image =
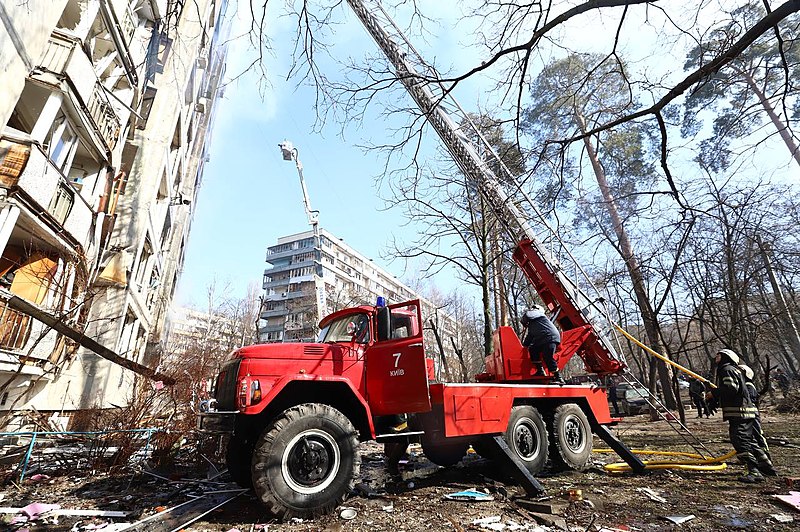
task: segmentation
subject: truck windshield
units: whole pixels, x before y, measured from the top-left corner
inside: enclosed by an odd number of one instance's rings
[[[318,342],[349,342],[354,340],[359,343],[368,343],[370,339],[369,316],[366,314],[355,314],[346,316],[332,322],[321,330],[318,338]]]

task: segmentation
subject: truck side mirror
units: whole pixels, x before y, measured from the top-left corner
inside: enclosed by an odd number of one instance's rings
[[[377,314],[377,340],[382,341],[391,339],[391,310],[387,307],[379,307]]]

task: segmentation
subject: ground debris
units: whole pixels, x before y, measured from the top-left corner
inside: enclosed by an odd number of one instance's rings
[[[772,496],[797,489],[787,485],[783,477],[800,478],[800,451],[792,445],[773,445],[773,459],[782,477],[771,478],[754,490],[735,481],[744,469],[734,461],[720,473],[694,472],[657,472],[644,476],[631,475],[610,476],[597,467],[588,472],[548,472],[537,477],[547,490],[547,498],[529,498],[495,463],[471,453],[457,466],[442,469],[426,460],[418,447],[412,447],[396,478],[386,472],[382,445],[372,441],[361,444],[362,461],[361,476],[350,498],[334,513],[313,518],[280,521],[266,514],[253,493],[248,491],[199,517],[192,523],[176,522],[184,531],[297,532],[319,531],[342,532],[480,531],[484,530],[579,531],[620,530],[633,531],[670,530],[677,526],[665,520],[665,516],[697,516],[680,527],[705,532],[742,527],[758,531],[782,532],[796,529],[799,515]],[[113,472],[92,468],[85,460],[82,466],[62,471],[38,470],[30,473],[48,475],[51,479],[8,486],[0,492],[3,507],[22,508],[34,502],[61,504],[61,508],[127,512],[127,517],[58,516],[58,530],[117,532],[121,527],[146,521],[153,529],[178,507],[201,507],[208,508],[210,498],[222,499],[238,490],[222,472],[220,456],[206,450],[200,458],[197,445],[183,443],[175,466],[169,469],[141,466]],[[614,429],[628,446],[670,451],[686,451],[684,440],[661,423],[649,423],[646,416],[627,417]],[[717,418],[687,420],[690,429],[716,454],[728,451],[727,425]],[[761,413],[765,432],[788,442],[800,442],[800,418],[768,408]],[[494,496],[494,500],[475,503],[447,500],[446,495],[473,489]],[[500,517],[483,527],[472,522],[486,517]],[[667,502],[659,502],[636,488],[645,488]],[[351,508],[352,519],[339,516],[345,508]],[[45,517],[36,523],[51,525],[53,517]],[[15,514],[0,515],[6,524]],[[21,448],[11,441],[5,449]],[[12,468],[17,463],[12,460],[4,466]],[[177,442],[187,439],[172,435]]]

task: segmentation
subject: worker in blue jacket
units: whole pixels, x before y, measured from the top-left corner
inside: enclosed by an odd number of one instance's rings
[[[552,382],[564,385],[564,381],[559,372],[554,356],[561,341],[561,335],[554,323],[546,316],[542,307],[536,305],[525,311],[521,318],[521,322],[525,329],[522,345],[528,348],[531,360],[539,368],[539,373],[542,374],[542,364],[546,365],[547,369],[553,377]]]

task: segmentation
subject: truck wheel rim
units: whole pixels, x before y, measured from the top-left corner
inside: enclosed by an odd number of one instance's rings
[[[572,414],[567,416],[563,423],[564,430],[565,442],[569,450],[577,454],[583,451],[583,450],[586,445],[586,437],[583,424],[579,418],[575,415]]]
[[[329,433],[317,429],[309,429],[295,436],[286,447],[282,456],[281,465],[282,475],[287,485],[294,491],[305,494],[312,494],[322,491],[332,483],[340,466],[340,455],[338,445]]]
[[[533,460],[539,453],[541,443],[535,427],[530,419],[524,418],[518,421],[514,427],[513,433],[514,446],[517,452],[518,456],[524,460],[529,461]]]

